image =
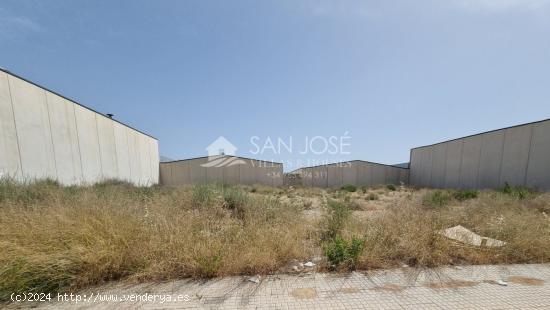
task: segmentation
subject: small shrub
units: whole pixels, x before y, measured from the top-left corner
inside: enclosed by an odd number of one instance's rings
[[[463,201],[470,199],[474,199],[478,197],[478,191],[474,190],[461,190],[454,193],[453,196],[456,200]]]
[[[443,191],[437,190],[438,191],[429,192],[425,194],[423,198],[422,203],[425,207],[440,207],[444,206],[451,200],[451,196],[447,191]]]
[[[214,186],[210,184],[203,183],[197,184],[193,187],[192,194],[192,204],[194,208],[203,208],[211,206],[213,204],[215,196]]]
[[[195,260],[198,266],[197,273],[199,273],[195,276],[209,278],[215,277],[220,267],[222,259],[222,254],[217,254],[212,256],[201,256],[196,258]]]
[[[329,212],[327,222],[327,230],[326,234],[328,238],[333,238],[337,235],[347,219],[351,213],[350,209],[344,204],[340,202],[333,200],[328,201]]]
[[[226,187],[223,191],[224,207],[229,208],[227,209],[234,210],[240,208],[241,208],[246,204],[248,200],[248,196],[247,193],[242,190],[238,188],[230,187]]]
[[[223,206],[228,209],[232,211],[233,215],[240,219],[244,219],[245,208],[249,200],[248,198],[248,194],[244,191],[239,188],[233,187],[225,187],[223,191],[223,200],[224,198]]]
[[[360,204],[355,200],[348,199],[345,203],[347,208],[350,210],[360,210],[362,209]]]
[[[373,193],[369,193],[366,198],[368,200],[372,201],[374,200],[378,200],[379,198],[379,196],[377,194]]]
[[[500,191],[506,194],[510,195],[519,199],[523,199],[527,198],[533,194],[533,191],[526,188],[513,186],[510,186],[508,182],[505,182],[505,185]]]
[[[342,185],[341,190],[343,190],[349,192],[355,192],[357,191],[357,187],[351,184],[347,184],[343,186]]]
[[[362,252],[364,247],[364,240],[359,238],[354,237],[350,240],[346,240],[339,235],[336,235],[334,238],[325,243],[323,247],[324,253],[330,263],[336,267],[340,266],[344,266],[351,270],[355,269],[356,264],[359,256]]]
[[[389,184],[386,186],[388,190],[392,191],[396,191],[397,190],[395,185],[391,184]]]

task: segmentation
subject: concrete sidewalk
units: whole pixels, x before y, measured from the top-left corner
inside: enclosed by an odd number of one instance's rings
[[[160,283],[151,283],[135,285],[116,283],[86,290],[80,293],[80,298],[85,298],[89,301],[60,301],[30,304],[11,304],[10,307],[32,306],[44,309],[137,309],[312,309],[550,309],[550,264],[540,265],[475,266],[451,268],[425,269],[403,268],[399,269],[367,272],[356,272],[344,275],[312,273],[299,276],[289,275],[273,275],[261,278],[259,283],[250,282],[248,277],[229,277],[202,281],[190,280],[182,280]],[[120,301],[124,298],[130,299],[132,295],[138,300],[128,301]],[[109,298],[118,301],[105,301]],[[503,280],[508,283],[496,283]],[[179,297],[180,301],[172,301]]]

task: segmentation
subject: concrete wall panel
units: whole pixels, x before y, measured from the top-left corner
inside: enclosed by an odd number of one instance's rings
[[[327,167],[325,166],[316,166],[318,167],[313,167],[311,168],[312,176],[313,186],[316,187],[326,188],[328,184],[327,181]]]
[[[240,178],[240,174],[239,170],[241,169],[238,167],[242,165],[232,165],[234,166],[223,167],[223,182],[229,184],[239,184]]]
[[[432,166],[433,154],[432,148],[423,148],[421,151],[422,156],[421,161],[421,173],[419,177],[420,177],[420,185],[424,187],[429,186],[431,183]]]
[[[137,144],[139,147],[140,164],[141,172],[141,178],[143,181],[141,185],[147,186],[152,185],[151,164],[151,158],[150,153],[149,144],[148,140],[143,139],[142,135],[134,131],[134,135],[137,140]]]
[[[273,181],[271,177],[269,167],[262,163],[262,164],[258,165],[258,163],[256,163],[257,165],[254,169],[256,177],[256,182],[259,184],[272,185]]]
[[[374,164],[371,166],[372,174],[372,180],[373,184],[371,185],[381,185],[386,184],[386,171],[384,166]]]
[[[206,170],[206,181],[210,183],[222,183],[224,182],[223,169],[225,168],[219,167],[207,167]]]
[[[474,136],[464,140],[463,144],[462,157],[462,163],[461,165],[459,187],[465,189],[474,189],[478,187],[478,177],[479,171],[480,157],[482,148],[483,136]]]
[[[464,140],[461,139],[448,142],[447,149],[447,156],[446,160],[445,173],[445,188],[458,188],[460,185],[460,176],[462,156],[463,141]]]
[[[75,114],[82,164],[82,173],[84,182],[89,184],[101,181],[102,179],[102,169],[97,131],[97,124],[95,118],[95,113],[80,106],[75,106]]]
[[[349,164],[345,164],[342,166],[343,176],[343,184],[350,184],[357,185],[358,175],[361,165],[362,167],[362,162],[356,161],[352,162],[347,163]]]
[[[10,177],[18,180],[22,180],[22,175],[18,144],[12,104],[7,74],[0,72],[0,177]]]
[[[283,165],[281,164],[274,164],[272,174],[274,178],[273,182],[273,186],[279,187],[277,186],[283,186],[284,180],[283,181],[284,176],[283,169]]]
[[[97,129],[98,135],[99,147],[101,159],[102,171],[102,175],[104,179],[115,179],[119,176],[118,167],[117,156],[117,152],[114,133],[114,129],[112,120],[102,116],[96,114]]]
[[[189,181],[194,184],[207,182],[207,168],[200,166],[203,164],[207,163],[208,159],[206,158],[198,158],[200,159],[189,160]]]
[[[70,185],[81,183],[83,179],[82,170],[82,166],[80,158],[80,152],[76,122],[75,117],[74,104],[63,98],[46,91],[46,100],[48,108],[53,146],[57,172],[57,179],[61,184]]]
[[[398,185],[399,183],[399,179],[400,173],[399,169],[386,166],[385,168],[384,166],[386,177],[385,183],[387,184],[391,184]]]
[[[419,149],[415,149],[411,150],[411,157],[409,177],[410,184],[413,186],[420,186],[420,176],[422,169],[421,165],[420,167],[421,161],[421,155],[422,148],[417,148]]]
[[[506,129],[504,143],[503,155],[500,178],[500,186],[504,186],[505,182],[507,182],[511,185],[516,186],[524,186],[526,177],[527,165],[529,158],[529,151],[531,143],[532,125],[524,126]]]
[[[502,161],[502,153],[504,142],[504,137],[505,131],[503,130],[487,133],[482,135],[482,146],[478,174],[478,188],[484,189],[491,188],[495,188],[499,187],[499,183],[500,169]]]
[[[370,171],[368,163],[362,163],[362,162],[357,165],[357,185],[360,186],[370,186],[369,182],[371,179],[369,175]]]
[[[410,170],[408,169],[401,169],[400,174],[399,180],[399,184],[404,183],[402,184],[408,185],[410,180],[409,181],[410,174]]]
[[[430,185],[436,188],[441,188],[445,187],[445,171],[447,151],[447,144],[443,143],[444,144],[438,144],[433,147],[432,159],[431,176],[431,180]]]
[[[311,169],[306,168],[302,168],[300,174],[303,181],[303,185],[307,187],[312,187],[313,185],[313,181]]]
[[[118,177],[119,179],[130,182],[132,181],[131,176],[131,167],[129,150],[128,143],[127,131],[126,127],[116,122],[113,122],[113,127],[115,143],[117,159]]]
[[[335,187],[341,187],[343,184],[343,168],[338,164],[334,164],[332,165],[328,165],[326,166],[328,179],[327,180],[328,187],[334,188]]]
[[[138,152],[140,151],[137,136],[132,130],[126,128],[126,132],[128,143],[129,160],[130,165],[131,179],[137,184],[143,184],[144,182],[142,174],[141,165],[140,161],[141,157]]]
[[[159,152],[158,141],[155,139],[151,139],[147,137],[143,136],[142,139],[144,139],[149,142],[149,146],[151,179],[151,184],[158,184],[159,182],[159,170],[160,156]]]
[[[533,125],[533,130],[531,142],[531,147],[527,172],[526,186],[530,188],[534,188],[542,190],[550,190],[550,121],[543,122]]]
[[[159,174],[160,178],[159,180],[161,185],[169,186],[173,186],[175,184],[172,180],[172,169],[174,165],[171,163],[164,163],[160,165],[159,170]]]
[[[46,178],[57,179],[57,173],[49,120],[48,108],[46,102],[46,94],[44,90],[36,87],[16,77],[8,76],[15,119],[18,137],[18,142],[23,173],[25,178],[30,180],[42,178]]]
[[[254,169],[250,169],[252,168],[250,167],[253,163],[254,162],[250,160],[246,160],[247,164],[245,165],[238,165],[239,169],[239,179],[241,184],[248,185],[252,185],[256,183],[256,175]]]
[[[192,182],[191,177],[191,166],[196,167],[197,163],[191,160],[189,161],[179,161],[171,163],[162,164],[161,166],[168,165],[171,167],[171,185],[177,186],[188,185],[194,183],[200,183],[206,181],[206,176],[204,171],[200,170],[195,170],[201,172]]]

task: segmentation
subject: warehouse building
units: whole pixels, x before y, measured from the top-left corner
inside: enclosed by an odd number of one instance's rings
[[[270,186],[283,186],[283,164],[269,161],[265,161],[229,155],[218,155],[216,156],[208,156],[160,163],[160,184],[168,186],[179,186],[210,182],[216,183],[249,185],[258,184]]]
[[[372,186],[390,184],[408,184],[409,173],[409,169],[400,167],[358,160],[301,168],[291,173],[300,175],[301,182],[303,186],[319,187],[326,188],[336,188],[348,184],[359,186]]]
[[[412,149],[410,154],[411,164],[411,185],[419,187],[477,189],[501,188],[506,184],[544,190],[550,190],[550,119],[534,122],[491,131]]]
[[[61,95],[7,71],[1,69],[0,74],[0,177],[13,179],[24,182],[40,179],[49,179],[56,180],[65,185],[84,184],[91,184],[110,179],[127,181],[137,185],[149,185],[158,183],[159,167],[159,156],[157,139],[80,104]]]

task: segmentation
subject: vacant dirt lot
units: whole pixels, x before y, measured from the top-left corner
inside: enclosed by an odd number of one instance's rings
[[[207,184],[184,188],[136,188],[123,183],[109,182],[91,187],[62,187],[50,181],[21,186],[4,180],[0,185],[0,300],[7,300],[11,292],[63,292],[118,279],[134,282],[236,275],[250,275],[280,273],[301,273],[313,271],[342,271],[400,267],[431,267],[445,265],[529,263],[550,262],[550,194],[508,187],[500,191],[440,191],[393,186],[323,190],[310,188],[273,188],[258,186],[230,186]],[[504,247],[475,246],[446,238],[440,234],[441,230],[460,225],[480,235],[507,242]]]

